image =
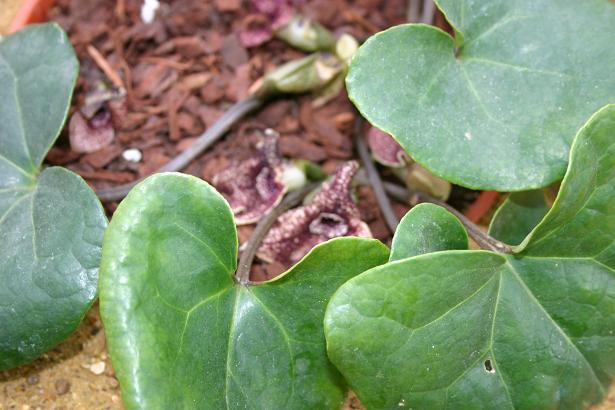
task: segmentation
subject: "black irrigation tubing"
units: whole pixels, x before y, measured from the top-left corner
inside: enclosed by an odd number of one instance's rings
[[[231,127],[248,114],[262,106],[264,101],[254,96],[249,97],[234,104],[210,127],[201,135],[184,151],[175,157],[156,171],[155,173],[180,171],[205,150],[222,137]],[[118,201],[124,198],[133,187],[142,180],[138,180],[133,182],[111,188],[96,190],[96,193],[101,201]]]
[[[319,183],[312,183],[290,193],[275,207],[271,210],[259,221],[247,242],[239,260],[238,267],[235,277],[240,284],[246,284],[250,283],[249,277],[251,268],[257,251],[264,238],[280,215],[301,202],[308,194],[318,187]]]
[[[368,151],[362,131],[362,127],[363,121],[359,115],[356,120],[355,131],[355,142],[358,154],[365,170],[369,182],[373,190],[380,209],[390,232],[394,233],[399,223],[399,221],[394,212],[389,197],[388,197],[377,169]]]

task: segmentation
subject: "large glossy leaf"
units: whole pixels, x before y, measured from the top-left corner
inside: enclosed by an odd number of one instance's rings
[[[96,296],[97,272],[103,233],[107,223],[103,210],[94,193],[80,177],[64,169],[51,167],[38,175],[44,157],[56,139],[64,123],[77,74],[78,65],[72,48],[64,32],[55,23],[25,29],[0,41],[0,284],[0,369],[8,368],[30,361],[63,340],[74,331]]]
[[[390,261],[402,259],[423,254],[446,250],[463,250],[468,249],[468,238],[466,230],[458,219],[444,208],[434,204],[424,203],[414,207],[403,217],[398,226],[392,241]]]
[[[546,202],[545,196],[543,190],[533,190],[512,193],[497,210],[492,219],[489,228],[489,235],[499,240],[511,245],[519,245],[525,238],[538,224],[548,212],[549,208]]]
[[[362,113],[371,123],[394,136],[413,158],[434,173],[448,180],[468,187],[506,191],[528,190],[544,186],[564,176],[570,143],[576,132],[588,117],[604,104],[615,102],[615,47],[615,6],[608,0],[437,0],[438,5],[458,34],[454,38],[434,27],[422,25],[398,26],[372,36],[357,52],[347,78],[348,94]]]
[[[512,256],[483,251],[446,251],[401,260],[377,267],[349,281],[335,293],[326,312],[325,329],[330,357],[368,408],[493,408],[545,409],[556,408],[582,408],[601,399],[615,374],[615,259],[615,104],[598,112],[578,134],[572,148],[569,168],[554,206]]]
[[[330,296],[342,283],[365,270],[386,262],[389,250],[376,240],[353,238],[336,239],[317,247],[289,271],[272,281],[256,285],[240,285],[232,279],[236,268],[237,238],[231,210],[223,197],[202,180],[179,174],[158,174],[138,185],[118,207],[105,238],[101,270],[101,314],[106,328],[109,348],[126,407],[156,409],[212,408],[239,409],[338,409],[344,397],[344,383],[327,358],[322,323],[325,308]]]

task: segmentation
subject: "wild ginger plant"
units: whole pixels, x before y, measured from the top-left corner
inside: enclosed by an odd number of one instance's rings
[[[98,270],[103,235],[107,222],[103,209],[95,194],[79,176],[64,168],[42,166],[45,156],[56,140],[65,121],[78,71],[78,62],[66,34],[56,24],[46,24],[27,28],[0,41],[0,320],[0,369],[6,369],[31,361],[69,336],[76,328],[96,297]]]
[[[478,250],[460,250],[464,244],[460,224],[445,223],[445,215],[414,215],[412,210],[398,228],[389,263],[372,269],[348,281],[333,295],[325,316],[325,331],[329,356],[368,409],[397,408],[584,408],[604,397],[615,373],[615,225],[615,105],[609,105],[597,112],[579,132],[573,143],[567,172],[553,206],[540,221],[509,254]],[[515,239],[544,209],[540,199],[521,201],[514,195],[515,206],[505,203],[492,226],[498,226],[498,236]],[[424,241],[413,241],[416,235],[427,230],[432,237],[428,242],[439,244],[439,252],[425,253]],[[442,244],[442,239],[459,238],[453,244]],[[507,232],[500,219],[509,221]]]
[[[615,5],[609,0],[514,0],[435,0],[453,28],[454,37],[435,27],[421,24],[407,24],[394,27],[370,37],[354,56],[346,81],[349,97],[369,122],[392,135],[416,161],[433,173],[451,182],[471,188],[504,191],[518,191],[540,188],[563,178],[571,143],[577,131],[593,113],[606,104],[615,102],[615,47]]]
[[[510,245],[501,252],[468,250],[467,229],[451,214],[434,204],[414,207],[399,224],[390,251],[376,240],[352,237],[338,238],[317,246],[287,272],[266,283],[251,283],[237,260],[237,236],[232,209],[215,189],[197,178],[174,173],[154,175],[138,185],[119,206],[105,236],[100,279],[101,310],[113,362],[126,408],[256,408],[271,409],[340,408],[348,383],[368,408],[582,408],[602,398],[615,372],[615,269],[614,254],[615,210],[612,198],[615,187],[615,105],[603,107],[582,127],[568,152],[575,132],[592,112],[614,99],[613,48],[615,13],[607,0],[473,1],[439,0],[439,4],[456,31],[454,38],[430,26],[414,25],[395,27],[371,38],[355,56],[347,82],[351,98],[369,121],[391,134],[416,161],[447,180],[470,187],[517,191],[543,187],[566,174],[558,197],[550,210],[539,191],[513,193],[496,214],[489,234]],[[40,168],[66,117],[78,64],[64,34],[54,25],[32,28],[0,42],[0,83],[11,85],[0,88],[2,129],[0,152],[1,261],[0,278],[0,369],[27,362],[69,335],[95,297],[100,238],[107,223],[99,203],[84,182],[64,168]],[[320,54],[278,70],[288,78],[299,72],[335,91],[346,71],[345,57],[330,67]],[[302,220],[296,235],[282,223],[276,226],[274,248],[287,249],[279,238],[301,239],[315,221]],[[331,237],[341,221],[328,216],[317,220],[320,235]],[[314,209],[330,211],[326,190]],[[285,92],[298,91],[279,81],[273,85]],[[284,190],[278,190],[269,202],[278,204]],[[351,218],[359,212],[346,206],[344,215]]]
[[[265,283],[251,283],[248,279],[249,269],[237,265],[238,240],[232,210],[224,198],[207,183],[195,177],[172,173],[151,176],[134,188],[116,210],[104,239],[100,287],[101,315],[105,326],[109,350],[127,408],[186,408],[339,409],[345,397],[345,383],[326,357],[322,318],[330,295],[347,280],[364,271],[387,262],[389,250],[377,240],[351,237],[334,239],[312,249],[310,253],[285,273]]]

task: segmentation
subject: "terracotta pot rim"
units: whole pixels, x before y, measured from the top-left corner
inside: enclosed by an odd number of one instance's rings
[[[49,10],[54,3],[54,0],[23,0],[21,5],[17,13],[13,19],[9,28],[9,33],[15,32],[29,24],[42,22],[47,20],[47,14]]]
[[[496,203],[500,193],[495,191],[482,191],[473,203],[465,210],[464,215],[473,222],[478,223],[492,208]]]

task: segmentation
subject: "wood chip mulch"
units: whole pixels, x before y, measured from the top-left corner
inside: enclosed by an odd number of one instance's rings
[[[107,1],[103,0],[60,0],[50,14],[50,19],[59,23],[68,33],[77,52],[81,67],[71,113],[84,105],[86,95],[104,83],[110,85],[118,82],[128,91],[121,121],[115,123],[116,135],[112,143],[94,153],[82,154],[71,151],[66,131],[48,155],[47,163],[65,166],[84,177],[93,187],[102,188],[126,183],[149,175],[191,144],[202,132],[213,124],[230,105],[248,96],[248,88],[265,73],[282,63],[305,55],[278,40],[272,40],[259,47],[247,49],[240,43],[238,33],[247,27],[255,17],[248,1],[177,0],[162,3],[154,23],[144,24],[139,16],[142,1],[130,0]],[[234,158],[250,147],[247,130],[255,126],[273,128],[281,133],[280,150],[289,159],[306,159],[319,164],[330,174],[339,163],[356,157],[352,140],[352,131],[355,114],[352,105],[343,93],[321,108],[313,108],[311,96],[277,100],[239,124],[222,140],[183,171],[209,181]],[[406,0],[314,0],[297,2],[297,11],[318,21],[336,34],[349,33],[361,40],[382,29],[405,22]],[[381,215],[371,188],[362,186],[358,191],[359,204],[363,217],[378,240],[389,241],[392,236]],[[253,278],[262,280],[277,275],[284,267],[256,262],[252,272]],[[144,158],[139,162],[129,162],[121,154],[130,148],[139,150]],[[239,229],[240,243],[248,238],[254,226],[244,226]],[[407,205],[396,203],[395,210],[400,218],[408,209]],[[106,207],[111,213],[118,204],[110,203]]]

